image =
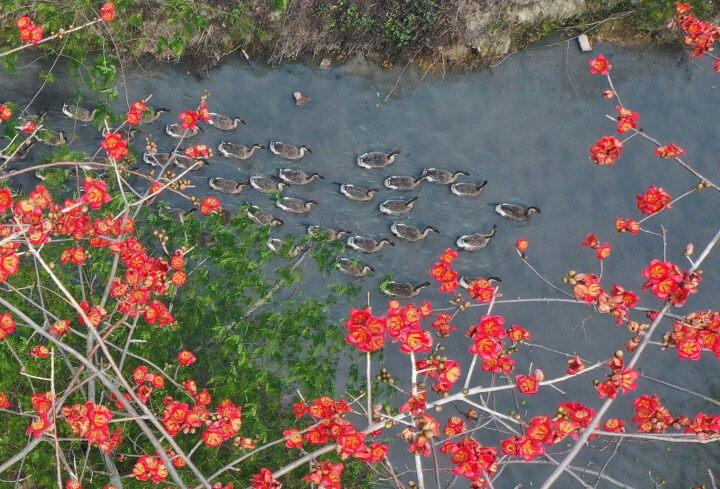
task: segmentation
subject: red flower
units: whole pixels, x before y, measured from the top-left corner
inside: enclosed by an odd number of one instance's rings
[[[625,421],[617,418],[613,418],[607,420],[604,425],[604,431],[613,432],[618,432],[616,433],[624,432]]]
[[[516,248],[520,253],[524,252],[528,249],[529,245],[528,239],[524,239],[520,238],[516,243]]]
[[[32,434],[36,438],[42,437],[43,432],[52,428],[52,424],[46,417],[41,417],[34,420],[31,425],[27,430],[26,434]]]
[[[40,26],[34,26],[30,33],[30,38],[33,44],[38,44],[43,38],[43,28]]]
[[[515,377],[518,390],[522,393],[528,395],[533,395],[537,393],[539,389],[540,385],[539,380],[534,376],[519,375]]]
[[[355,345],[359,350],[367,352],[376,351],[384,347],[386,339],[386,332],[388,328],[388,318],[384,316],[378,317],[373,317],[368,309],[359,310],[351,309],[351,318],[347,321],[345,326],[350,332],[346,338],[349,343]]]
[[[135,369],[133,373],[133,376],[137,384],[140,385],[144,383],[148,374],[148,367],[146,366],[140,366]]]
[[[0,105],[0,120],[4,120],[2,121],[9,120],[12,116],[12,110],[6,105]]]
[[[142,112],[134,110],[131,110],[126,116],[126,121],[131,125],[139,125],[141,122],[143,116]]]
[[[206,198],[202,202],[200,210],[203,215],[208,215],[214,211],[221,209],[221,201],[215,197],[211,196]]]
[[[94,209],[99,209],[111,200],[111,195],[106,190],[108,185],[104,181],[87,178],[84,182],[84,186],[86,194],[82,196],[81,201],[86,204],[89,204]]]
[[[123,140],[121,135],[108,132],[105,136],[105,141],[101,145],[102,148],[108,150],[108,157],[118,160],[129,154],[129,150],[127,148],[128,142]]]
[[[676,2],[676,15],[682,15],[691,10],[693,7],[691,4],[687,3]]]
[[[139,460],[132,471],[132,475],[142,481],[148,481],[152,476],[152,480],[157,483],[165,480],[168,474],[167,468],[161,458],[144,455]]]
[[[580,356],[576,356],[568,361],[568,365],[567,375],[573,375],[579,373],[585,369],[585,365],[584,365]]]
[[[618,133],[624,133],[632,129],[637,128],[637,121],[640,115],[639,113],[632,111],[623,107],[618,106],[617,109],[619,113],[618,120]]]
[[[652,215],[666,208],[673,208],[670,203],[672,199],[670,195],[662,188],[651,186],[648,190],[646,194],[637,194],[636,197],[638,201],[637,206],[642,213]]]
[[[299,434],[299,430],[295,429],[292,429],[284,431],[284,437],[289,437],[286,442],[286,448],[302,448],[303,444],[303,438],[302,434]]]
[[[605,244],[598,248],[597,249],[597,258],[601,260],[602,260],[610,256],[611,251],[611,247],[610,243],[605,243]]]
[[[469,295],[484,304],[490,304],[495,294],[495,289],[489,280],[484,278],[478,279],[469,284],[468,291]]]
[[[200,114],[196,111],[189,110],[186,112],[180,113],[178,117],[182,122],[181,127],[184,129],[197,129],[197,123],[201,118]]]
[[[0,393],[0,409],[5,409],[10,407],[10,403],[7,399],[6,395],[3,391],[3,393]]]
[[[610,69],[611,71],[612,66],[609,62],[603,55],[599,55],[596,59],[589,61],[589,65],[591,66],[591,74],[595,74],[598,73],[602,75],[609,75]]]
[[[16,325],[15,321],[10,313],[4,313],[0,318],[0,340],[4,339],[15,331]]]
[[[596,235],[592,234],[588,234],[587,239],[582,243],[582,247],[586,247],[597,248],[599,245],[599,241]]]
[[[46,346],[42,345],[37,345],[32,348],[31,353],[34,356],[40,358],[47,358],[50,354],[49,350]]]
[[[688,359],[698,361],[701,357],[704,345],[703,342],[700,338],[687,338],[678,342],[676,345],[678,352],[678,356],[683,359]]]
[[[332,488],[333,489],[340,489],[341,485],[341,474],[344,468],[344,464],[340,463],[335,465],[328,460],[320,463],[318,468],[309,475],[303,478],[313,483],[322,486],[326,489]]]
[[[114,20],[116,15],[114,2],[106,2],[102,7],[101,12],[101,16],[102,20],[106,22],[110,22]]]
[[[272,472],[266,468],[262,468],[260,474],[253,474],[252,487],[255,489],[280,489],[283,484],[274,479]]]
[[[186,272],[182,271],[178,271],[174,272],[171,278],[172,283],[178,287],[184,285],[187,281],[187,276]]]
[[[184,351],[179,352],[178,357],[181,365],[183,365],[187,366],[192,364],[196,362],[196,358],[192,352],[186,350],[182,350]]]
[[[615,161],[619,158],[623,147],[623,142],[612,136],[605,136],[600,140],[598,141],[596,145],[590,148],[592,155],[590,159],[596,161],[597,164],[602,166],[606,165],[610,166],[614,165]]]
[[[616,229],[618,233],[623,233],[629,231],[634,235],[639,234],[640,230],[639,224],[635,220],[631,219],[626,219],[616,218]]]
[[[682,154],[687,154],[683,149],[673,143],[666,146],[660,146],[654,153],[662,158],[675,158]]]
[[[31,121],[27,121],[22,127],[23,132],[27,133],[31,133],[37,129],[37,126],[35,122]]]

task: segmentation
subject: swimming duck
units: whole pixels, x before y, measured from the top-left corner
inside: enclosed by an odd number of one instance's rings
[[[320,173],[313,173],[309,175],[299,170],[289,169],[279,169],[279,178],[286,183],[290,185],[306,185],[313,181],[316,178],[324,179],[324,176]]]
[[[385,167],[393,163],[396,155],[400,154],[401,150],[394,150],[393,152],[387,153],[376,151],[363,154],[359,156],[356,161],[357,165],[363,168],[370,169],[375,169]]]
[[[31,115],[26,115],[20,118],[16,127],[16,130],[20,131],[24,131],[27,125],[31,123],[37,125],[35,126],[42,124],[44,119],[44,114],[45,116],[48,110],[43,110],[35,115],[29,114]]]
[[[104,138],[108,132],[115,134],[119,134],[123,140],[130,141],[134,139],[135,135],[138,131],[136,128],[112,130],[108,131],[104,126],[101,133]]]
[[[268,212],[255,205],[251,205],[247,212],[247,215],[250,220],[259,225],[273,226],[279,226],[285,224],[282,220],[275,218]]]
[[[148,106],[149,112],[144,114],[141,120],[141,123],[144,124],[153,122],[159,119],[162,114],[169,111],[171,109],[165,108],[153,109]]]
[[[426,238],[429,233],[432,232],[439,233],[438,229],[433,226],[428,226],[422,231],[416,227],[400,223],[394,223],[390,229],[395,236],[401,239],[412,242],[418,241]]]
[[[385,284],[381,284],[380,289],[386,296],[407,299],[417,296],[421,290],[431,285],[431,282],[425,282],[415,286],[409,283],[392,281]]]
[[[261,149],[265,149],[265,146],[261,144],[254,144],[249,148],[243,145],[231,143],[222,140],[218,147],[218,152],[227,158],[234,158],[242,160],[249,159],[253,154],[257,148]]]
[[[380,203],[379,210],[386,215],[400,215],[408,212],[412,210],[416,201],[417,201],[418,197],[414,197],[408,200],[396,199],[387,200],[381,204]]]
[[[337,231],[333,229],[317,225],[308,225],[307,232],[308,236],[317,235],[321,235],[325,237],[328,241],[339,239],[345,234],[350,234],[350,231],[342,229]]]
[[[442,184],[449,184],[455,182],[459,176],[463,175],[468,177],[469,173],[465,171],[458,171],[453,173],[447,170],[435,168],[428,168],[423,170],[423,175],[427,176],[427,181],[431,183]]]
[[[274,154],[288,160],[295,160],[303,158],[306,152],[312,153],[311,149],[308,146],[304,145],[299,148],[293,145],[276,141],[270,142],[270,151]]]
[[[486,247],[489,243],[492,237],[494,237],[497,231],[497,226],[494,225],[491,234],[476,233],[474,234],[461,236],[456,242],[457,246],[462,249],[469,251],[477,251]]]
[[[250,177],[250,183],[252,187],[256,190],[264,193],[277,192],[282,191],[286,184],[279,182],[272,178],[266,177],[259,175],[254,175]]]
[[[293,97],[295,101],[296,105],[301,106],[306,104],[311,101],[312,101],[312,98],[305,96],[303,96],[301,92],[297,91],[293,93]]]
[[[357,235],[349,237],[346,241],[347,246],[352,249],[358,251],[368,254],[380,251],[385,244],[388,244],[394,247],[395,245],[393,241],[385,238],[379,241],[379,242],[374,239]]]
[[[354,277],[362,277],[366,276],[369,272],[374,271],[374,268],[370,265],[367,264],[363,265],[357,263],[353,260],[348,258],[342,257],[338,257],[335,264],[335,268],[344,273]]]
[[[16,150],[8,155],[6,155],[0,152],[0,158],[3,158],[4,163],[8,163],[16,160],[21,161],[26,159],[29,154],[32,147],[36,142],[35,140],[29,139],[21,144]]]
[[[188,138],[196,136],[198,132],[203,129],[198,126],[194,128],[183,129],[181,124],[167,124],[165,130],[166,134],[174,138]]]
[[[529,206],[527,209],[520,205],[503,203],[505,204],[497,204],[495,207],[495,211],[503,217],[518,221],[527,221],[533,212],[541,213],[539,208],[535,206]]]
[[[240,117],[231,118],[227,116],[215,113],[210,113],[210,121],[207,123],[221,130],[227,131],[235,129],[239,123],[246,125],[245,121]]]
[[[451,192],[456,195],[461,196],[475,196],[479,194],[484,188],[488,184],[487,180],[480,184],[470,183],[453,183],[451,186]]]
[[[348,198],[352,200],[361,201],[367,201],[372,199],[375,193],[380,190],[374,188],[370,189],[365,189],[365,188],[349,184],[340,184],[340,192]]]
[[[172,162],[175,166],[183,170],[197,171],[202,169],[208,162],[202,159],[195,159],[184,155],[176,154],[175,158]]]
[[[41,139],[36,137],[36,139],[43,142],[47,145],[56,146],[67,144],[67,134],[64,130],[58,132],[52,131],[48,131],[48,135]]]
[[[387,178],[384,182],[384,186],[389,189],[399,191],[403,191],[410,190],[416,187],[421,183],[428,178],[427,175],[421,175],[418,179],[411,176],[391,176]]]
[[[296,213],[304,213],[310,210],[312,205],[319,204],[313,200],[304,201],[300,199],[295,198],[285,197],[286,198],[278,199],[276,202],[277,207],[287,212]]]
[[[480,279],[484,279],[483,277],[469,277],[462,275],[459,280],[459,285],[468,290],[472,283]],[[486,280],[491,283],[494,282],[503,282],[499,277],[492,276],[486,278]]]
[[[186,217],[198,209],[194,207],[188,210],[177,208],[172,208],[168,211],[173,220],[183,225]]]
[[[157,166],[161,167],[166,166],[171,157],[175,154],[173,153],[161,153],[145,152],[143,155],[143,161],[147,164],[153,166]]]
[[[220,192],[231,194],[236,194],[241,192],[245,186],[249,185],[249,181],[241,182],[236,182],[236,181],[219,177],[215,177],[209,179],[209,186],[214,189]]]
[[[287,246],[286,242],[278,238],[269,237],[267,244],[268,248],[274,251],[279,253]],[[286,255],[290,257],[294,257],[298,255],[302,251],[301,247],[297,246],[292,248],[287,251]]]
[[[62,109],[62,113],[67,117],[71,119],[77,120],[81,122],[92,122],[94,118],[98,111],[98,109],[89,110],[81,107],[70,105],[64,103]]]

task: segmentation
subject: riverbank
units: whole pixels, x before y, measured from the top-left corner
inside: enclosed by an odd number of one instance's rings
[[[384,0],[267,0],[188,2],[181,0],[153,1],[117,0],[118,17],[108,31],[102,25],[94,26],[99,32],[78,33],[72,42],[87,50],[99,48],[96,33],[107,39],[110,34],[113,45],[128,59],[153,59],[171,62],[186,60],[204,68],[218,64],[228,55],[238,51],[264,57],[272,64],[306,53],[327,56],[338,62],[351,55],[370,55],[386,66],[411,60],[419,64],[441,68],[475,68],[522,48],[548,34],[563,32],[572,36],[586,32],[593,38],[625,43],[640,39],[646,42],[678,42],[680,37],[664,28],[674,12],[674,3],[651,0],[620,1],[612,0]],[[29,14],[43,24],[47,33],[92,20],[98,13],[74,3],[40,4],[31,12],[20,2],[7,1],[0,43],[18,43],[14,20],[21,15]],[[709,18],[719,10],[714,4],[697,1],[697,14]]]

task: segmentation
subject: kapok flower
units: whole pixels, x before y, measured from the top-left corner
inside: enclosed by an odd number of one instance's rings
[[[568,361],[568,366],[567,375],[573,375],[585,370],[585,366],[581,359],[579,355],[577,355]]]
[[[2,392],[4,393],[0,393],[0,409],[6,409],[10,407],[10,403],[7,399],[6,393]]]
[[[518,390],[522,393],[528,395],[533,395],[537,393],[540,386],[540,382],[537,377],[533,376],[519,375],[515,377]]]
[[[41,358],[47,358],[50,354],[49,350],[47,346],[41,345],[35,345],[31,350],[31,354],[36,357]]]
[[[197,122],[201,119],[201,115],[197,111],[189,110],[186,112],[180,113],[178,117],[182,122],[181,127],[184,129],[197,129]]]
[[[100,146],[108,151],[108,157],[118,160],[129,154],[129,150],[127,148],[128,142],[123,140],[121,135],[108,132],[105,136],[105,141]]]
[[[626,219],[616,218],[616,229],[618,233],[623,233],[629,231],[631,234],[636,235],[640,233],[640,227],[636,220],[630,219],[631,218]]]
[[[110,22],[114,20],[116,15],[114,2],[106,2],[102,7],[101,12],[101,16],[102,20],[106,22]]]
[[[590,148],[592,155],[590,159],[596,161],[597,164],[602,166],[606,165],[611,166],[615,164],[615,162],[620,156],[624,144],[614,136],[605,136],[600,140],[598,141],[596,145]]]
[[[660,146],[655,152],[656,155],[658,155],[662,158],[675,158],[682,154],[687,154],[685,151],[674,143],[672,143],[666,146]]]
[[[603,55],[599,55],[596,59],[589,61],[589,65],[591,66],[591,74],[609,75],[610,70],[612,69],[612,65],[610,63]]]
[[[11,119],[12,115],[12,109],[6,105],[0,105],[0,121],[5,121]]]
[[[178,357],[181,365],[187,366],[192,364],[196,362],[196,358],[192,352],[186,350],[182,350],[184,351],[179,352]]]
[[[70,324],[70,320],[59,320],[53,324],[53,325],[49,330],[49,332],[59,337],[61,337],[71,332]]]
[[[272,472],[266,468],[262,468],[260,474],[253,474],[252,487],[255,489],[279,489],[282,487],[282,483],[274,479]]]
[[[610,243],[605,243],[605,244],[597,248],[597,255],[596,255],[599,260],[602,260],[610,256],[611,252],[611,247]]]
[[[0,318],[0,340],[4,339],[15,331],[16,325],[15,321],[10,313],[4,313]]]
[[[200,209],[203,215],[208,215],[215,211],[220,210],[221,206],[221,202],[217,197],[211,196],[203,199]]]
[[[637,206],[642,213],[652,215],[666,208],[672,208],[671,202],[672,198],[664,189],[652,185],[645,194],[637,194],[636,197],[638,201]]]
[[[529,245],[529,243],[527,239],[521,238],[516,243],[516,248],[520,253],[524,252],[528,249]]]
[[[619,113],[618,120],[618,132],[622,134],[630,130],[638,127],[637,121],[639,118],[640,114],[632,111],[623,107],[618,106],[617,109]]]

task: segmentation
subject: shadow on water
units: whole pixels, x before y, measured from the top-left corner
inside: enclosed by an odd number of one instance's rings
[[[285,194],[320,203],[306,216],[271,211],[286,222],[278,233],[304,232],[304,223],[314,223],[377,238],[390,237],[389,226],[396,221],[423,227],[434,224],[440,232],[414,244],[396,240],[397,246],[359,259],[376,267],[376,277],[363,280],[363,290],[369,290],[377,312],[386,301],[375,291],[383,275],[392,273],[398,281],[424,282],[435,260],[463,234],[490,231],[495,223],[500,230],[485,251],[461,253],[456,266],[471,276],[501,276],[503,299],[559,296],[529,272],[513,250],[518,237],[530,240],[529,259],[555,285],[570,270],[599,273],[594,253],[579,246],[590,232],[613,244],[613,254],[605,263],[606,288],[615,282],[638,292],[644,280],[640,272],[654,258],[663,257],[663,239],[615,234],[615,217],[639,217],[634,197],[652,185],[663,186],[675,197],[698,183],[693,176],[652,155],[654,148],[642,141],[632,141],[614,167],[598,167],[588,160],[590,147],[602,136],[615,133],[615,124],[603,114],[617,115],[614,104],[602,98],[604,78],[589,76],[589,56],[563,44],[545,48],[538,46],[512,56],[494,68],[472,73],[426,74],[413,67],[384,70],[359,59],[322,71],[311,58],[276,69],[237,58],[201,77],[186,74],[186,68],[155,65],[127,74],[127,87],[120,87],[121,100],[127,90],[130,103],[153,94],[152,106],[172,109],[159,121],[141,128],[140,141],[150,133],[162,152],[176,143],[163,133],[164,124],[177,122],[175,114],[196,106],[205,89],[212,93],[207,105],[214,111],[243,118],[248,124],[228,133],[209,128],[186,144],[206,144],[215,148],[222,139],[247,145],[275,140],[312,147],[312,153],[299,161],[285,162],[265,150],[243,163],[218,157],[192,177],[198,197],[211,194],[207,181],[213,175],[243,181],[252,174],[275,175],[280,167],[322,172],[326,178],[302,187],[290,187]],[[625,105],[641,114],[640,125],[662,142],[677,141],[689,154],[688,160],[703,174],[717,175],[717,150],[715,110],[720,80],[707,63],[688,64],[683,53],[655,47],[647,51],[597,44],[594,51],[611,57],[614,81]],[[498,304],[493,312],[532,331],[535,342],[556,350],[580,354],[590,362],[606,359],[631,337],[626,329],[584,307],[549,303]],[[633,486],[650,487],[649,477],[667,480],[673,488],[680,482],[705,480],[705,470],[715,465],[707,451],[696,447],[651,445],[655,456],[648,460],[648,444],[625,442],[609,474]],[[709,191],[694,195],[643,226],[655,233],[667,229],[667,258],[680,263],[680,254],[690,239],[700,248],[712,237],[720,217],[716,196]],[[643,372],[704,394],[718,377],[717,360],[707,355],[698,363],[678,363],[673,352],[655,351],[642,362]],[[69,148],[93,152],[99,142],[93,129],[64,119],[59,111],[63,101],[72,101],[77,83],[59,70],[56,83],[47,87],[32,104],[31,112],[49,107],[48,125],[76,134]],[[429,166],[470,172],[461,181],[490,183],[478,197],[462,198],[451,195],[448,186],[426,184],[402,194],[381,187],[387,175],[418,175]],[[567,385],[584,397],[571,398],[549,389],[521,408],[530,416],[554,413],[558,402],[584,399],[596,406],[601,405],[588,378]],[[44,65],[32,64],[18,76],[0,75],[0,93],[21,103],[31,100],[33,82]],[[531,362],[549,377],[564,373],[567,360],[537,347],[518,355],[517,373],[526,373]],[[700,293],[688,301],[693,311],[715,306],[720,260],[708,260]],[[528,223],[513,223],[496,216],[491,204],[504,200],[542,208]],[[394,164],[381,170],[364,170],[355,165],[356,155],[369,151],[402,150]],[[378,213],[378,204],[385,199],[419,197],[414,211],[394,219]],[[340,195],[334,181],[382,189],[371,202],[353,202]],[[236,196],[219,196],[231,212],[247,201],[268,208],[273,199],[248,188]],[[663,395],[669,408],[690,416],[708,407],[671,390]],[[467,366],[467,344],[460,337],[447,346],[446,354]],[[326,279],[308,269],[304,289],[324,296]],[[388,368],[399,377],[407,368],[407,357],[388,354]],[[461,332],[479,321],[480,309],[473,309],[456,322]],[[432,287],[424,297],[440,308],[449,298]],[[632,406],[628,395],[611,414],[629,419]],[[506,487],[530,481],[527,475],[507,472]],[[314,100],[297,108],[291,94],[297,89]],[[653,393],[662,386],[641,379],[637,393]],[[590,457],[598,470],[608,455],[604,451]],[[659,308],[659,303],[644,293],[641,306]],[[40,161],[50,150],[42,149],[21,167]],[[497,442],[502,433],[479,437],[485,443]],[[337,317],[347,316],[349,304],[340,305]],[[473,377],[486,384],[491,379],[480,372]],[[546,468],[533,475],[535,484],[541,481]]]

